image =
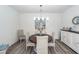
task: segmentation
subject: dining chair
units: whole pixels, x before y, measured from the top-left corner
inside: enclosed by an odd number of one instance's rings
[[[26,38],[26,53],[27,51],[27,47],[35,47],[35,44],[29,41],[29,37],[32,35],[28,32],[27,31]]]
[[[53,47],[55,51],[55,35],[53,31],[52,33],[52,41],[54,42],[49,42],[48,45],[49,47]]]
[[[36,36],[37,38],[37,42],[36,46],[37,54],[48,54],[48,36]]]
[[[18,37],[18,38],[21,44],[21,41],[26,39],[24,32],[24,30],[23,29],[19,29],[17,33]]]

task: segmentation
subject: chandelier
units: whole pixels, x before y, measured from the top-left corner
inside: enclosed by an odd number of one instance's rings
[[[43,5],[40,5],[40,17],[34,17],[35,25],[35,29],[39,31],[41,35],[42,33],[42,32],[45,28],[46,30],[46,20],[48,20],[48,17],[43,17],[42,14],[43,10],[42,9]]]
[[[48,20],[48,17],[44,17],[42,16],[43,10],[42,9],[43,5],[40,5],[40,16],[38,17],[34,17],[34,20]]]

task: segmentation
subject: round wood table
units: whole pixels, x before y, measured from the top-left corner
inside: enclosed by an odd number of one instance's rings
[[[36,43],[37,41],[36,36],[48,36],[48,42],[52,42],[51,41],[53,42],[52,38],[53,37],[48,34],[40,34],[42,35],[38,34],[34,34],[30,36],[29,39],[32,43]]]

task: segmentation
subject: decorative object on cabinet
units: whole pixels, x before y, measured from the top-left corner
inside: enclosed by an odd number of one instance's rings
[[[75,25],[73,26],[72,26],[71,30],[77,32],[79,32],[79,26]]]

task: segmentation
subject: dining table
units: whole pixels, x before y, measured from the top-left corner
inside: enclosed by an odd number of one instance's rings
[[[29,41],[36,44],[37,43],[37,39],[36,36],[48,36],[48,42],[53,42],[53,39],[51,35],[47,34],[40,34],[42,35],[38,34],[34,34],[30,36],[29,37]]]

